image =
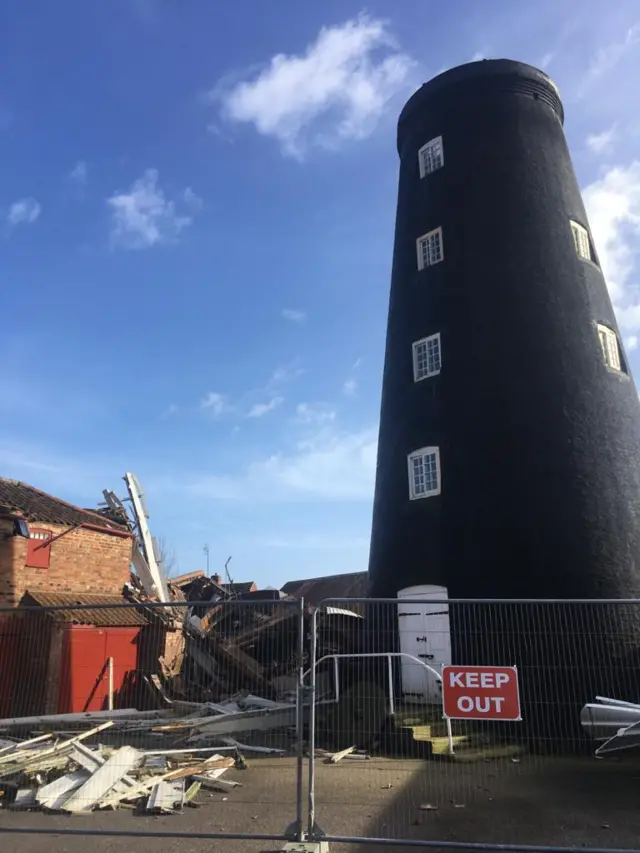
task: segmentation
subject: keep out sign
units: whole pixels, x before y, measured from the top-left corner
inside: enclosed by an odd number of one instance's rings
[[[443,710],[446,717],[453,719],[521,720],[517,667],[460,666],[444,666],[442,671],[443,683]]]

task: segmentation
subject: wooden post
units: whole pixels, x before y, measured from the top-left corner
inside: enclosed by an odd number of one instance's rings
[[[108,710],[112,711],[114,708],[114,682],[113,661],[113,657],[108,657],[108,664],[107,668],[108,672]]]

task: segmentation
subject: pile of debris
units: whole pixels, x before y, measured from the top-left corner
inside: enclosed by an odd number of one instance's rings
[[[135,577],[125,591],[128,600],[140,605],[151,624],[150,634],[159,647],[154,659],[158,661],[157,672],[141,673],[142,691],[135,694],[134,703],[139,709],[166,708],[174,702],[217,703],[225,702],[242,690],[255,694],[266,700],[294,703],[298,677],[300,614],[293,600],[274,590],[233,596],[226,588],[199,571],[177,579],[167,583],[172,602],[161,607],[145,592]],[[318,621],[317,659],[333,654],[359,651],[362,643],[361,615],[329,606]],[[311,608],[306,606],[304,616],[304,647],[302,664],[305,670],[309,667]],[[156,642],[161,632],[162,643]]]
[[[3,806],[10,809],[54,811],[72,814],[124,807],[165,814],[180,811],[186,805],[195,805],[194,800],[202,787],[227,792],[240,784],[219,778],[231,767],[237,766],[242,758],[221,755],[214,750],[204,750],[214,753],[205,758],[198,754],[200,750],[160,750],[144,751],[128,745],[113,747],[101,745],[90,748],[84,742],[114,725],[112,720],[66,739],[47,733],[25,741],[11,743],[0,749],[0,795]]]
[[[595,752],[598,757],[606,754],[639,747],[640,743],[640,704],[600,696],[596,696],[594,702],[586,704],[582,710],[580,719],[583,729],[595,740],[602,742]]]

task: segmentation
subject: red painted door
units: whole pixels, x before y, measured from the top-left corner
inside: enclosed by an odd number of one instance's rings
[[[65,713],[105,710],[108,705],[109,678],[106,663],[109,657],[113,658],[113,683],[115,700],[127,672],[136,670],[139,628],[107,628],[79,625],[69,625],[64,636],[59,711]]]

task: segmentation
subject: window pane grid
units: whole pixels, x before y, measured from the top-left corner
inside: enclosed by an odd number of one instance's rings
[[[423,178],[443,166],[443,150],[442,137],[436,137],[425,144],[419,151],[419,159],[420,177]]]
[[[441,355],[440,334],[437,334],[415,342],[413,346],[414,356],[414,380],[418,381],[422,379],[439,373],[441,368]]]
[[[410,455],[409,460],[410,492],[411,499],[421,498],[439,494],[440,490],[439,455],[438,448],[430,448],[423,451],[417,451]]]
[[[418,264],[420,270],[439,262],[443,260],[443,250],[442,229],[438,228],[426,234],[418,239]]]
[[[576,251],[579,257],[588,260],[592,260],[588,231],[578,223],[571,221],[571,227]]]
[[[615,332],[607,327],[599,324],[597,328],[605,364],[609,367],[617,370],[621,370],[620,354],[617,336]]]

